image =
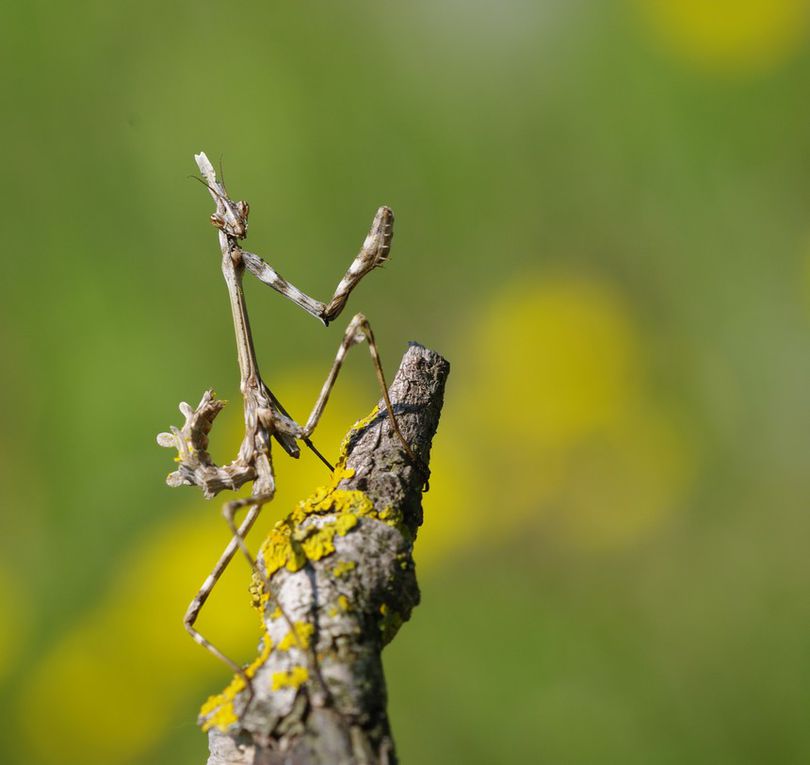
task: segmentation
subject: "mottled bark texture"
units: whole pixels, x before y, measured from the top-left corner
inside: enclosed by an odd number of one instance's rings
[[[420,600],[411,550],[422,519],[421,501],[426,467],[411,464],[380,405],[370,416],[353,427],[345,440],[332,484],[317,491],[274,528],[261,550],[260,565],[269,578],[270,598],[259,584],[255,591],[266,632],[257,659],[247,670],[254,688],[252,700],[237,676],[229,689],[206,704],[200,721],[210,732],[210,765],[391,765],[397,761],[386,711],[386,690],[380,653]],[[436,353],[414,344],[407,351],[389,393],[400,428],[416,455],[427,465],[432,440],[438,425],[449,364]]]

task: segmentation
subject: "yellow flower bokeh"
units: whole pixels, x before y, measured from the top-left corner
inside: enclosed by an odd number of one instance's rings
[[[643,539],[668,519],[684,499],[684,493],[693,476],[695,455],[676,419],[665,412],[652,407],[630,411],[621,423],[572,453],[572,466],[560,496],[560,509],[553,522],[553,536],[571,547],[589,549],[616,549]]]
[[[603,285],[583,279],[554,277],[545,279],[536,278],[507,285],[488,309],[472,340],[476,346],[478,365],[472,385],[465,387],[467,409],[478,408],[514,444],[526,443],[553,449],[567,449],[593,431],[616,424],[629,400],[638,397],[639,379],[639,353],[635,331],[624,307],[612,292]],[[487,406],[476,407],[475,401],[485,401]]]
[[[111,577],[106,595],[71,627],[63,632],[31,671],[21,692],[19,727],[36,761],[44,763],[138,762],[182,716],[193,726],[197,707],[194,690],[206,676],[215,688],[231,672],[192,641],[181,624],[186,608],[230,538],[220,511],[225,498],[206,502],[193,490],[175,494],[182,509],[151,530],[150,534],[122,551],[119,568]],[[245,561],[237,554],[203,610],[197,628],[236,661],[249,659],[260,637],[259,624],[249,604],[250,573]],[[275,519],[292,508],[293,504],[329,476],[324,466],[307,452],[297,464],[277,449],[278,495],[266,509],[249,541],[254,550]],[[373,393],[366,404],[348,403],[357,395],[351,382],[341,381],[315,438],[329,457],[352,422],[352,413],[363,413],[376,402]],[[298,417],[308,414],[325,373],[308,370],[280,385],[279,392],[288,409]],[[240,412],[236,406],[222,418],[211,439],[216,456],[235,454],[240,439]],[[42,720],[47,718],[49,735],[42,735]],[[307,387],[293,384],[303,379],[311,382]],[[0,576],[0,607],[4,595]]]
[[[664,45],[678,56],[703,70],[731,74],[744,74],[770,70],[784,61],[807,40],[808,4],[805,0],[634,0],[657,37]]]
[[[469,338],[468,363],[457,365],[433,461],[434,489],[425,499],[426,524],[417,549],[417,561],[433,562],[445,552],[473,545],[501,544],[523,529],[548,536],[555,544],[575,548],[618,548],[639,541],[664,521],[681,502],[692,476],[695,455],[682,426],[664,401],[658,401],[646,377],[642,336],[626,304],[609,284],[576,275],[538,276],[507,285],[483,313]]]
[[[195,679],[228,675],[228,671],[194,645],[182,627],[182,616],[197,587],[202,583],[229,537],[216,505],[199,503],[192,511],[180,512],[122,554],[119,569],[110,578],[107,594],[74,625],[64,631],[33,669],[21,691],[19,726],[37,763],[135,761],[160,739],[186,699],[192,711]],[[201,617],[200,629],[215,643],[237,658],[248,658],[260,634],[256,620],[233,604],[249,602],[246,588],[249,575],[245,562],[236,560]],[[48,735],[42,735],[42,719],[48,719]],[[189,712],[188,723],[193,723],[193,712]]]

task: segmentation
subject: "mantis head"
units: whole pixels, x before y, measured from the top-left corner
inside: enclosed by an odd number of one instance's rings
[[[219,195],[218,210],[209,217],[212,224],[229,236],[239,239],[245,239],[247,235],[249,208],[248,202],[242,201],[233,201]]]

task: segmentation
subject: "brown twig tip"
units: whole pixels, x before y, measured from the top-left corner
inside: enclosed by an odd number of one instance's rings
[[[209,765],[245,763],[324,765],[335,763],[380,765],[397,761],[387,716],[381,650],[411,614],[420,599],[412,556],[417,530],[422,521],[422,474],[411,462],[387,417],[381,400],[379,408],[349,431],[332,488],[316,492],[273,530],[262,548],[261,565],[270,594],[264,609],[265,633],[257,659],[246,670],[252,679],[252,695],[245,692],[221,696],[208,706],[209,721],[217,714],[224,730],[211,723]],[[441,411],[449,364],[439,354],[413,343],[404,356],[388,393],[400,428],[420,459],[427,463]]]

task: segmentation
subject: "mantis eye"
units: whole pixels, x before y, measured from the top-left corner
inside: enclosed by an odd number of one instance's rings
[[[244,219],[248,218],[249,212],[249,204],[242,200],[239,204],[241,214]]]
[[[221,229],[223,226],[223,221],[215,214],[210,215],[210,222],[216,227]]]

